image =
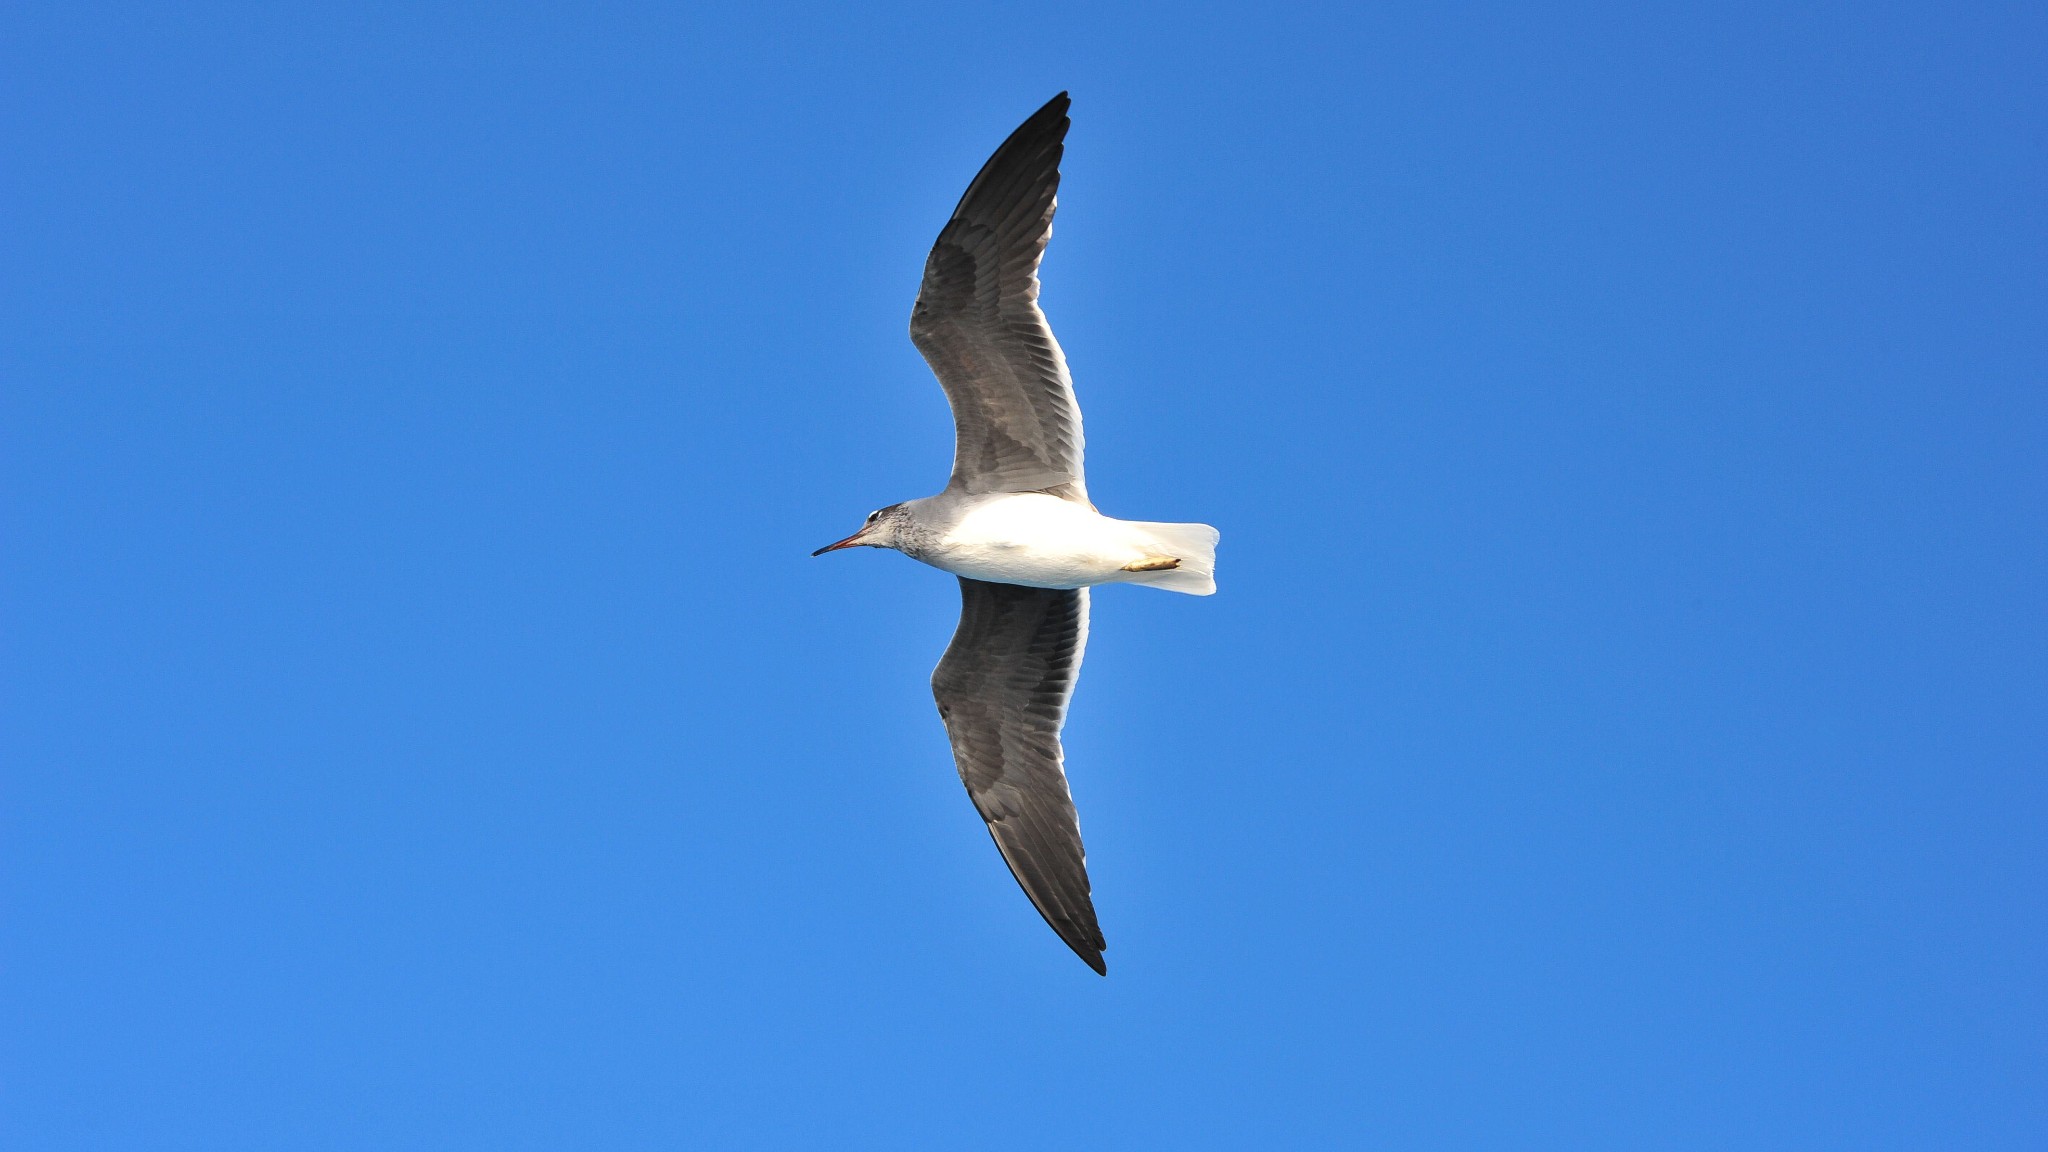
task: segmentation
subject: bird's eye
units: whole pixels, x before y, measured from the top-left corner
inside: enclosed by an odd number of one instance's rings
[[[867,522],[871,523],[878,519],[882,513],[878,510],[870,513],[867,517]]]

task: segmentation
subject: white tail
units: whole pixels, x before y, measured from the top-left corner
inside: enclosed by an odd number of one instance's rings
[[[1127,581],[1194,595],[1212,595],[1216,590],[1214,579],[1215,550],[1220,534],[1213,526],[1196,523],[1129,522],[1131,527],[1158,541],[1160,555],[1178,559],[1179,565],[1172,569],[1133,573],[1123,578]]]

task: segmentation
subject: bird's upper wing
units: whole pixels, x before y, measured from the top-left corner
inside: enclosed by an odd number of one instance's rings
[[[1026,120],[993,154],[970,185],[931,250],[911,322],[911,337],[948,394],[956,425],[956,454],[948,490],[970,493],[1045,491],[1085,503],[1082,422],[1064,357],[1038,305],[1037,271],[1054,216],[1069,98],[1062,92]]]
[[[1063,771],[1060,735],[1087,638],[1088,591],[1040,589],[960,578],[963,604],[960,626],[933,676],[933,690],[950,739],[958,771],[1013,875],[1052,928],[1098,974],[1106,971],[1101,954],[1105,946],[1094,912],[1076,813]]]

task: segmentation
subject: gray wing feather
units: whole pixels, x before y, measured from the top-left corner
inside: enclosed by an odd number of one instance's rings
[[[933,691],[950,739],[959,774],[1013,875],[1051,927],[1098,974],[1106,971],[1101,955],[1105,944],[1094,913],[1077,817],[1064,774],[1060,735],[1087,639],[1088,591],[1040,589],[960,578],[963,605],[960,626],[933,676]]]
[[[993,154],[970,185],[931,250],[911,322],[911,337],[947,393],[956,422],[956,454],[948,490],[970,493],[1045,491],[1085,503],[1082,423],[1064,356],[1039,307],[1037,270],[1051,230],[1070,100],[1063,92],[1031,116]]]

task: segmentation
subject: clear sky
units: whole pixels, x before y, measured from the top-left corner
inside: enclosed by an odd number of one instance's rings
[[[2042,1149],[2048,1138],[2048,18],[2039,4],[1219,6],[904,5],[10,6],[0,16],[0,632],[0,1141],[25,1151],[181,1149]],[[1061,88],[1076,100],[1044,297],[1088,416],[1090,491],[1108,514],[1219,525],[1221,594],[1205,601],[1128,587],[1102,592],[1067,743],[1111,969],[1096,978],[1045,928],[1007,875],[955,777],[926,680],[956,621],[953,579],[888,552],[806,556],[880,505],[936,491],[951,458],[948,414],[905,329],[925,251],[969,177],[1013,125]]]

